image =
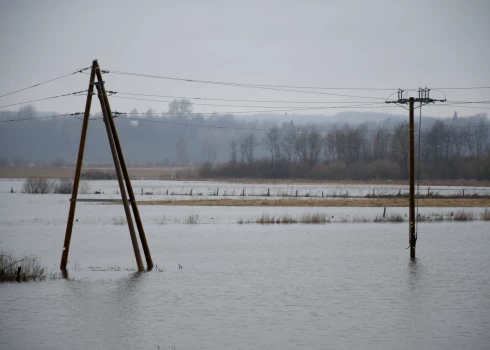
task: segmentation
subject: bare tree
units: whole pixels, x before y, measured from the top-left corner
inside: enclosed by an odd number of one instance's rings
[[[334,136],[335,144],[335,152],[337,156],[337,160],[346,160],[346,136],[349,130],[349,129],[348,125],[343,125],[345,126],[341,129],[334,130],[335,134],[335,138]]]
[[[176,143],[177,159],[179,165],[181,166],[185,166],[187,165],[189,160],[188,157],[187,146],[185,141],[180,137],[179,137]]]
[[[408,175],[408,167],[409,145],[409,126],[408,122],[403,122],[396,125],[394,130],[394,134],[392,140],[393,156],[395,160],[400,166],[402,170],[405,177],[409,176]]]
[[[363,125],[356,128],[351,128],[347,126],[344,127],[345,139],[345,159],[346,163],[351,164],[356,162],[360,160],[363,153],[364,148],[365,144],[365,131]]]
[[[204,159],[206,163],[211,164],[215,162],[217,155],[217,148],[215,144],[211,143],[206,140],[203,145],[202,148],[203,159]]]
[[[310,126],[307,136],[308,159],[309,166],[314,166],[318,161],[321,150],[322,149],[323,139],[321,135],[314,126]]]
[[[372,143],[372,157],[375,159],[382,159],[386,157],[388,153],[389,144],[390,140],[390,134],[385,124],[383,126],[377,129],[374,133]]]
[[[325,137],[324,144],[324,148],[325,160],[327,163],[331,161],[335,161],[336,159],[336,149],[335,145],[336,141],[336,132],[337,132],[336,128],[333,128],[333,129],[329,131]]]
[[[308,159],[308,132],[305,128],[301,128],[296,134],[296,136],[294,146],[297,155],[300,162],[306,163]]]
[[[192,104],[189,100],[185,99],[179,99],[181,100],[174,99],[173,101],[169,103],[169,108],[168,110],[169,114],[180,116],[180,117],[191,113],[193,108]]]
[[[266,134],[264,138],[264,143],[267,147],[269,150],[271,154],[271,160],[272,164],[277,164],[280,160],[281,155],[280,132],[278,128],[279,127],[273,126]]]
[[[255,149],[258,145],[258,143],[255,135],[254,134],[250,134],[242,141],[241,145],[242,161],[244,160],[250,163],[253,161],[253,154]]]
[[[236,163],[237,161],[237,153],[236,148],[237,150],[237,144],[236,140],[231,140],[229,144],[231,152],[231,161],[232,163]]]
[[[289,129],[291,130],[287,130],[282,138],[281,144],[288,163],[290,165],[293,160],[295,147],[296,135],[296,130],[294,129]]]
[[[489,133],[489,131],[485,122],[485,120],[480,120],[477,125],[473,133],[473,137],[475,140],[474,145],[475,143],[475,149],[476,157],[479,159],[483,152]]]

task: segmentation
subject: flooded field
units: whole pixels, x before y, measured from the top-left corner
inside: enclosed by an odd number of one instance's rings
[[[138,200],[191,200],[225,198],[246,198],[273,199],[292,198],[307,199],[365,197],[408,195],[408,185],[372,184],[345,184],[272,184],[238,183],[206,181],[178,181],[156,180],[133,180],[132,185]],[[420,186],[419,192],[423,196],[430,194],[432,196],[490,196],[490,187],[460,186]],[[86,182],[88,191],[79,197],[83,198],[120,198],[118,182],[114,180],[95,180]],[[0,193],[7,193],[11,191],[22,192],[23,179],[0,179]],[[98,191],[101,194],[93,194]]]
[[[154,262],[159,268],[147,273],[134,273],[136,266],[122,206],[93,203],[78,203],[69,259],[69,278],[37,282],[0,284],[0,349],[110,349],[123,348],[146,349],[320,349],[328,348],[397,349],[488,349],[490,344],[490,253],[490,225],[489,221],[420,223],[416,262],[408,259],[408,223],[352,223],[336,222],[337,218],[359,216],[373,217],[382,213],[382,208],[246,207],[141,206],[140,210]],[[39,256],[50,270],[58,272],[68,211],[69,195],[31,195],[9,192],[13,181],[0,181],[0,247],[20,253],[28,252]],[[330,223],[282,225],[239,224],[240,220],[253,221],[264,214],[301,216],[308,213],[324,213],[333,219]],[[117,199],[117,184],[112,182],[100,182],[101,191]],[[420,208],[421,213],[446,213],[459,208]],[[151,189],[152,183],[134,181],[135,191]],[[407,214],[407,208],[388,208],[388,213]],[[468,212],[480,213],[484,208],[465,208]],[[97,183],[91,183],[92,189],[99,189]],[[195,192],[199,186],[190,183]]]

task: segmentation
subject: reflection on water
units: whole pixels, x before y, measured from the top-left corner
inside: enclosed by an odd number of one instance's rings
[[[142,273],[125,271],[124,266],[134,263],[127,233],[121,238],[109,230],[98,230],[97,239],[80,239],[75,233],[71,253],[73,257],[84,257],[80,270],[70,270],[65,279],[38,283],[0,284],[0,349],[113,349],[120,348],[153,349],[320,349],[328,348],[397,349],[488,349],[490,342],[490,264],[488,224],[477,222],[459,225],[452,223],[427,225],[423,231],[424,240],[419,242],[416,260],[410,260],[406,244],[406,225],[331,224],[327,225],[173,225],[150,227],[147,231],[153,258],[163,272],[154,271]],[[47,237],[34,230],[24,232],[30,244],[38,244]],[[121,271],[90,271],[87,266],[104,266],[110,263],[124,267]],[[53,244],[47,261],[58,264],[59,246]]]
[[[409,285],[412,289],[416,288],[418,276],[420,268],[420,264],[417,259],[417,258],[413,259],[409,259],[408,263],[408,267]]]

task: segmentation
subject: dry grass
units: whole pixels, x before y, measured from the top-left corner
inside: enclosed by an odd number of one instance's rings
[[[126,220],[123,216],[115,216],[117,217],[113,218],[113,225],[126,225],[127,221]]]
[[[383,217],[382,215],[376,215],[373,221],[377,223],[386,223],[384,222],[393,223],[401,223],[405,221],[404,217],[401,214],[397,213],[393,213]]]
[[[152,201],[138,201],[138,205],[157,205],[180,206],[269,206],[274,207],[278,206],[287,207],[408,207],[409,203],[408,198],[390,198],[368,199],[339,199],[335,200],[329,199],[289,199],[271,200],[249,199],[234,199],[220,198],[222,199],[188,200],[174,200]],[[490,199],[482,198],[468,198],[455,198],[449,199],[429,198],[419,199],[418,203],[420,207],[486,207],[490,206]]]
[[[300,221],[302,223],[325,223],[329,222],[327,215],[325,213],[321,213],[317,212],[318,213],[309,214],[311,213],[304,214],[301,216]]]
[[[255,220],[255,223],[262,224],[290,224],[297,223],[298,221],[288,214],[283,215],[276,218],[275,216],[271,216],[267,214],[263,214],[262,216]],[[250,221],[245,221],[242,219],[240,219],[236,221],[240,224],[246,223],[250,223]]]
[[[490,221],[490,209],[486,208],[482,214],[481,212],[481,220],[486,221]]]
[[[198,214],[192,214],[188,216],[185,221],[186,224],[197,224],[198,222]]]
[[[455,221],[473,221],[474,219],[474,214],[471,212],[467,212],[463,210],[459,210],[454,214],[453,219]]]

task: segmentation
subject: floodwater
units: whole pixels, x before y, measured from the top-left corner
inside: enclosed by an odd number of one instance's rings
[[[127,227],[113,219],[124,215],[122,206],[78,203],[70,253],[69,278],[37,282],[0,284],[0,349],[317,349],[338,348],[367,349],[489,349],[490,342],[490,224],[484,221],[428,223],[420,224],[416,261],[410,261],[408,249],[408,224],[345,223],[276,225],[236,224],[237,218],[256,218],[263,213],[289,213],[293,215],[323,211],[333,215],[372,215],[381,208],[264,208],[172,207],[144,206],[140,208],[154,261],[162,272],[137,273]],[[0,193],[0,247],[20,253],[29,252],[41,257],[45,265],[57,273],[64,236],[69,195],[33,195]],[[198,225],[184,224],[187,215],[199,215]],[[388,208],[403,213],[406,208]]]

